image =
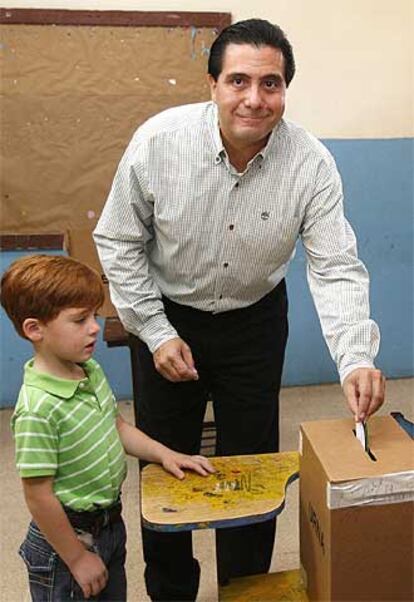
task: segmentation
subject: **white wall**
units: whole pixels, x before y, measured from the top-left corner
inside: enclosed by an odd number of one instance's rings
[[[414,136],[414,2],[410,0],[265,0],[256,1],[254,11],[251,0],[212,0],[208,2],[193,0],[75,0],[70,2],[62,0],[9,0],[2,3],[3,7],[26,8],[48,8],[105,10],[208,11],[231,12],[234,21],[257,16],[278,23],[286,32],[294,47],[297,63],[297,74],[289,91],[287,116],[303,124],[321,138],[393,138]]]

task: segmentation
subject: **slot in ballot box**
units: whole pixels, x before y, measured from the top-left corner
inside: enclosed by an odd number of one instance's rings
[[[371,417],[368,424],[370,456],[363,448],[354,433],[356,423],[351,419],[318,421],[302,423],[300,433],[300,554],[307,585],[307,593],[310,600],[354,601],[413,600],[414,501],[414,442],[391,416]]]

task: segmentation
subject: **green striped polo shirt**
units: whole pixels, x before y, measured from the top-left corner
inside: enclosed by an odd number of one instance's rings
[[[16,464],[21,478],[54,476],[53,486],[55,494],[62,504],[76,511],[89,511],[110,506],[118,499],[122,483],[126,475],[126,456],[116,426],[117,406],[114,396],[99,364],[93,358],[81,365],[87,376],[81,380],[71,380],[59,378],[35,371],[32,359],[25,366],[23,383],[12,419],[12,426],[16,447]]]

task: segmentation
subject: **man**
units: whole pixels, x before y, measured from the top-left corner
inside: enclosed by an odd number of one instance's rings
[[[262,20],[253,19],[231,25],[218,36],[211,49],[208,68],[212,102],[173,108],[154,117],[138,128],[120,164],[106,205],[94,234],[102,264],[110,282],[112,297],[126,330],[140,338],[139,365],[140,400],[137,423],[145,432],[177,450],[192,454],[198,450],[207,393],[213,398],[217,433],[217,454],[224,455],[272,452],[278,449],[278,396],[288,329],[285,277],[298,237],[302,239],[308,261],[308,279],[328,346],[337,363],[346,399],[357,421],[363,420],[378,409],[384,400],[384,377],[372,364],[380,343],[377,325],[369,319],[368,274],[356,255],[355,237],[343,214],[341,181],[330,153],[310,134],[283,119],[286,90],[295,72],[292,48],[280,28]],[[143,531],[147,590],[153,600],[195,600],[200,569],[192,554],[190,533],[168,534]],[[225,583],[229,577],[264,572],[269,568],[275,532],[275,521],[216,532],[219,582]]]

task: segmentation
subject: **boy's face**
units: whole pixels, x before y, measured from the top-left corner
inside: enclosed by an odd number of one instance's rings
[[[38,343],[42,353],[66,362],[79,363],[88,360],[92,355],[94,351],[98,333],[100,329],[95,317],[94,311],[90,309],[80,308],[68,308],[61,311],[56,318],[45,324],[40,324],[41,339]]]

